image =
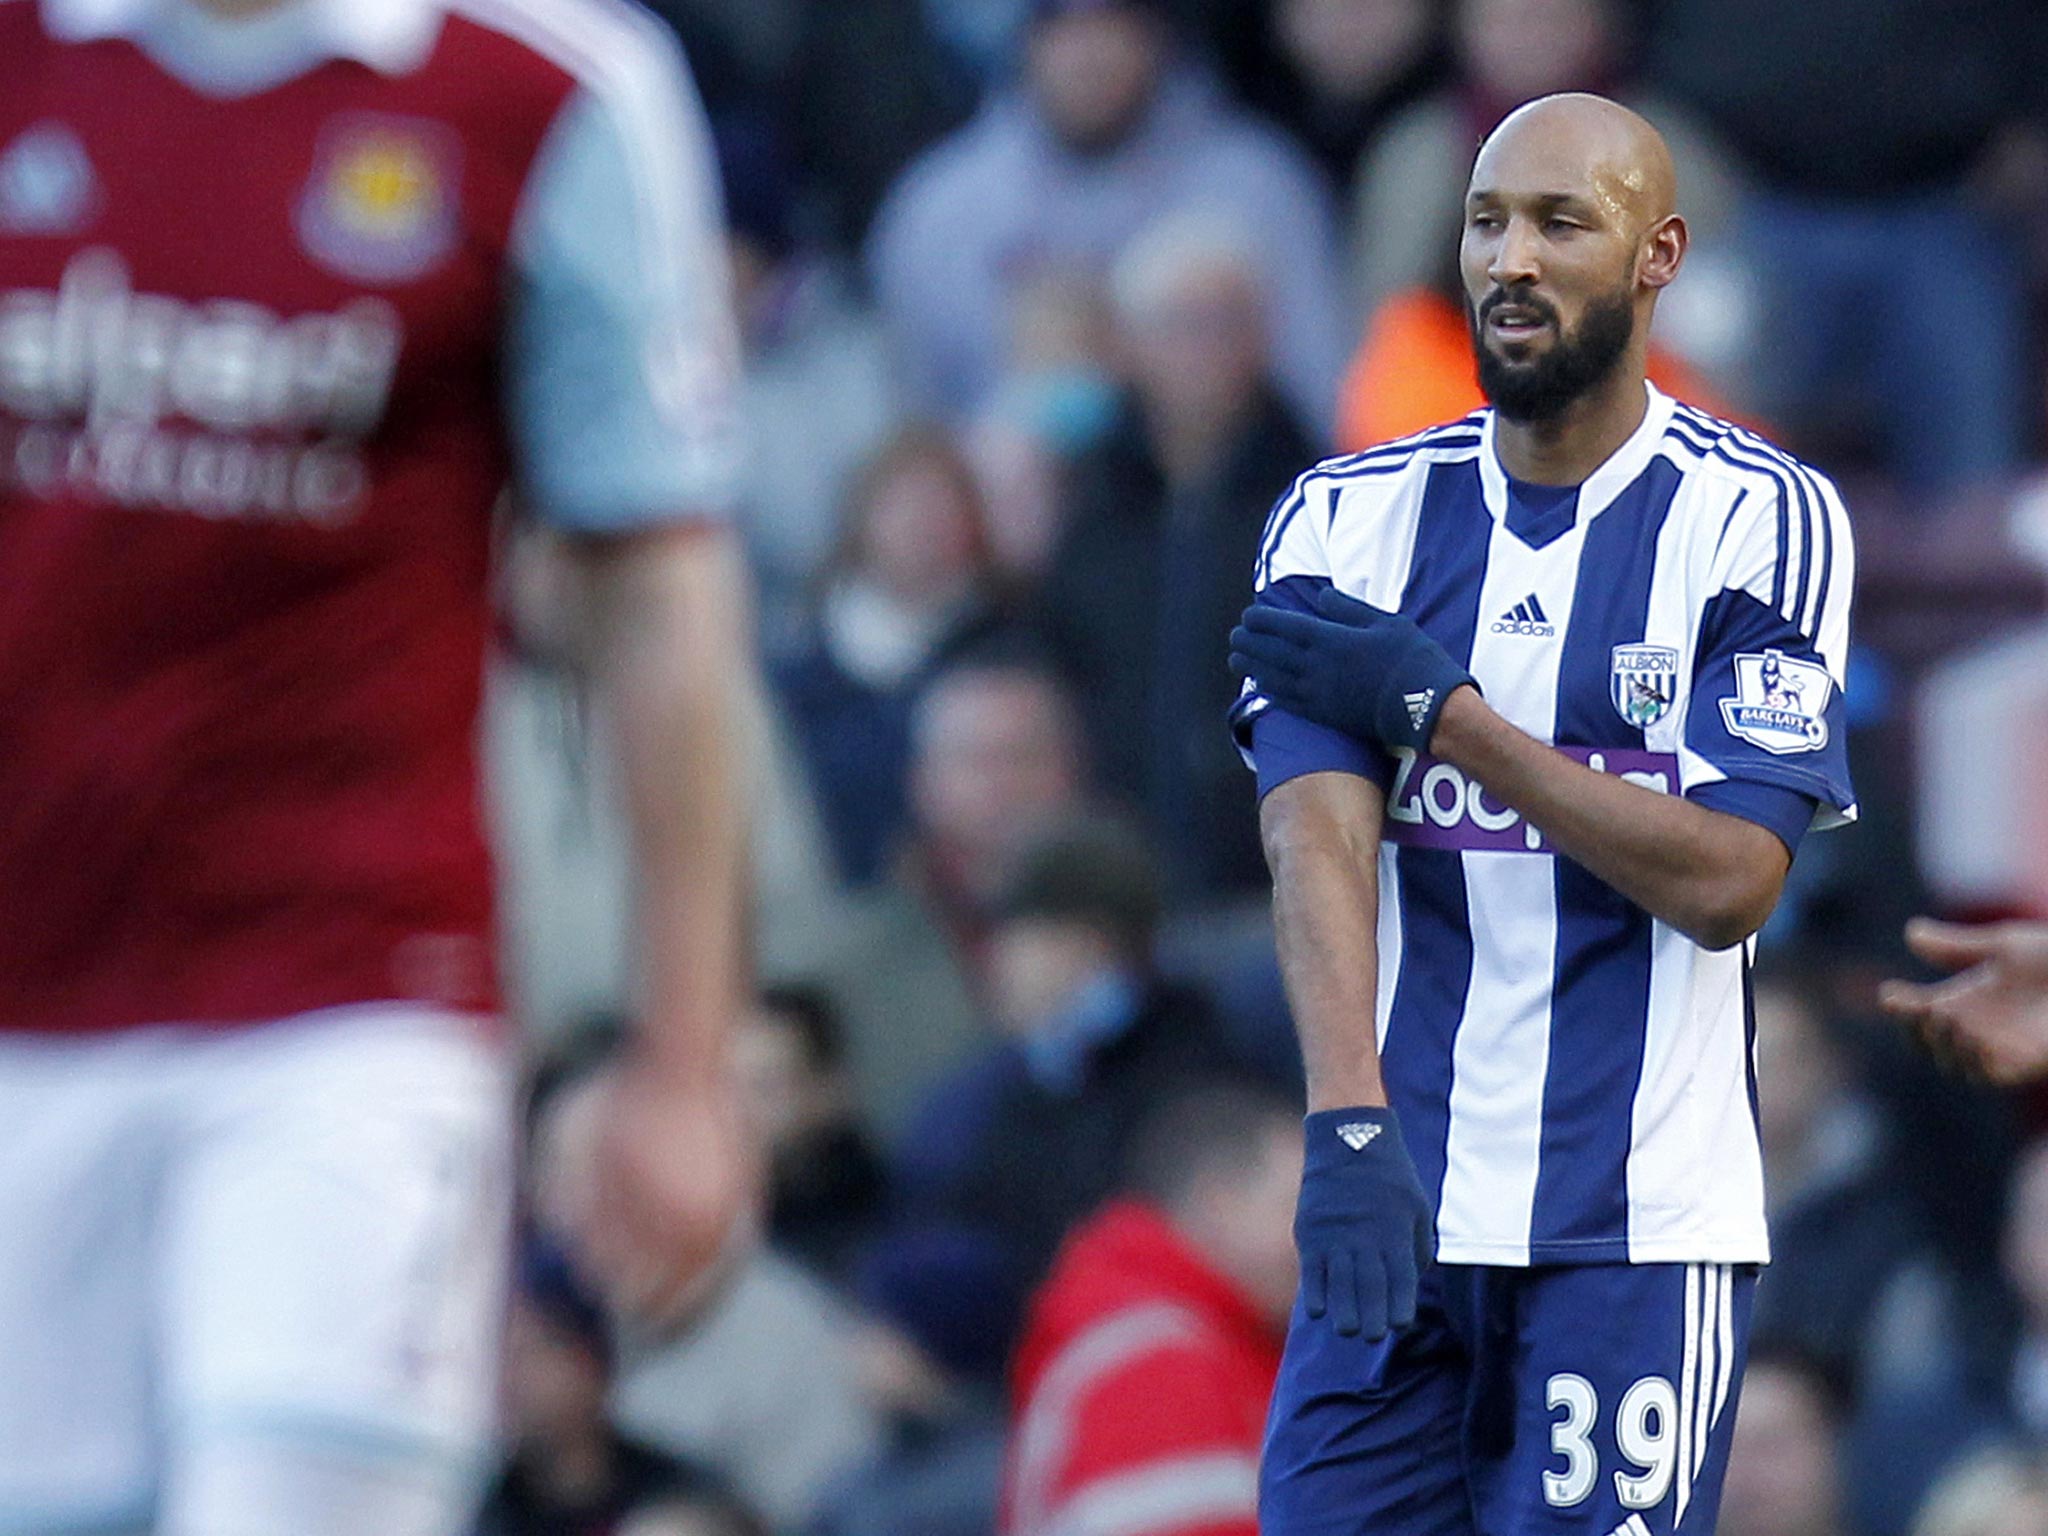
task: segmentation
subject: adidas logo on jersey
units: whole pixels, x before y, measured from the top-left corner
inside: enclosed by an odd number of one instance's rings
[[[1495,633],[1548,639],[1556,634],[1555,626],[1549,621],[1537,596],[1532,593],[1495,621],[1491,629]]]
[[[1411,723],[1411,728],[1419,732],[1427,719],[1435,697],[1435,689],[1426,689],[1408,693],[1403,696]]]
[[[1380,1135],[1383,1126],[1365,1122],[1351,1122],[1336,1127],[1336,1135],[1355,1152],[1360,1151]]]

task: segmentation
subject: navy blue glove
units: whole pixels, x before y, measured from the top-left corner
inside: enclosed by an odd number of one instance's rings
[[[1311,1320],[1329,1316],[1337,1334],[1377,1339],[1414,1322],[1420,1276],[1435,1254],[1431,1211],[1391,1111],[1382,1107],[1311,1112],[1304,1121],[1306,1158],[1295,1223],[1304,1309]]]
[[[1257,602],[1246,610],[1230,637],[1232,669],[1253,679],[1260,692],[1279,708],[1362,740],[1393,748],[1426,750],[1441,710],[1451,693],[1475,680],[1408,617],[1382,610],[1328,588],[1316,594],[1316,616]]]

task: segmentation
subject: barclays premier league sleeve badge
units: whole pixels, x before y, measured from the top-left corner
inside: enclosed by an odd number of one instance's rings
[[[1822,665],[1789,657],[1774,649],[1759,653],[1741,653],[1734,657],[1736,693],[1719,703],[1729,733],[1776,756],[1818,751],[1827,743],[1829,732],[1824,716],[1834,681]]]
[[[1639,644],[1614,647],[1611,653],[1611,701],[1623,720],[1637,729],[1647,729],[1664,718],[1674,704],[1680,652],[1674,647]]]

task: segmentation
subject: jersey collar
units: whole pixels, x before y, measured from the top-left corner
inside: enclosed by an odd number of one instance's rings
[[[1579,520],[1589,520],[1614,501],[1641,473],[1657,451],[1673,416],[1674,402],[1646,381],[1647,407],[1644,418],[1633,434],[1581,484],[1577,505]],[[1495,437],[1497,415],[1492,409],[1485,413],[1478,463],[1486,508],[1497,521],[1506,517],[1509,505],[1507,477],[1498,459]]]
[[[298,47],[325,57],[353,59],[386,74],[405,74],[418,67],[432,49],[444,15],[440,0],[285,0],[276,13],[248,23],[213,23],[223,37],[239,26],[263,27],[275,34],[296,16],[289,33]],[[70,43],[118,37],[141,44],[161,36],[167,22],[179,20],[173,13],[194,9],[184,0],[40,0],[44,24],[53,37]]]

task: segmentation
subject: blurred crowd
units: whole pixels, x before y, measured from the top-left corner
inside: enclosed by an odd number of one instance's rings
[[[2020,498],[2048,440],[2048,15],[2032,0],[859,0],[666,0],[717,131],[740,323],[752,465],[741,525],[754,564],[767,707],[736,688],[733,725],[755,748],[759,997],[738,1041],[744,1091],[769,1167],[762,1237],[683,1321],[609,1316],[550,1233],[550,1190],[588,1142],[590,1106],[628,1015],[621,837],[584,712],[545,535],[522,531],[506,565],[507,636],[489,718],[514,986],[535,1059],[527,1207],[506,1369],[506,1458],[484,1524],[490,1536],[971,1536],[1180,1528],[1112,1518],[1161,1488],[1241,1486],[1289,1301],[1299,1070],[1270,940],[1252,786],[1221,724],[1236,687],[1223,656],[1269,506],[1308,463],[1456,416],[1480,403],[1453,261],[1471,149],[1517,103],[1557,89],[1594,88],[1638,107],[1673,143],[1695,248],[1659,313],[1652,373],[1667,392],[1755,424],[1837,475],[1871,555],[1849,692],[1863,826],[1808,845],[1766,942],[1756,998],[1773,1239],[1720,1529],[1728,1536],[1939,1536],[2048,1530],[2048,1144],[2029,1143],[2035,1110],[1950,1083],[1871,1016],[1904,916],[1927,900],[1915,874],[1909,687],[1939,649],[1901,615],[1972,590],[1914,585],[1928,538],[1962,544],[2016,622],[2044,607],[1979,509]]]

